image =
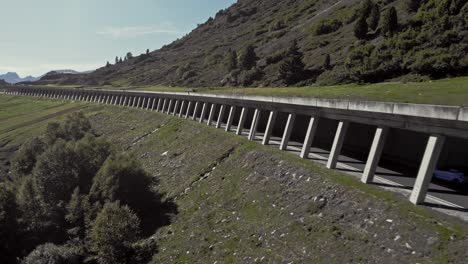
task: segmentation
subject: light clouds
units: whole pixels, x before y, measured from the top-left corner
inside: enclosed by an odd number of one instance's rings
[[[105,63],[88,63],[78,64],[80,63],[74,64],[46,64],[30,63],[31,66],[9,65],[0,65],[0,74],[7,72],[14,72],[19,73],[20,77],[24,77],[30,75],[36,77],[38,77],[50,71],[55,70],[68,70],[66,69],[74,70],[82,72],[83,71],[87,71],[94,70],[101,67],[105,65]]]
[[[169,24],[165,25],[144,25],[136,26],[114,27],[107,27],[103,29],[98,31],[97,34],[102,35],[110,36],[116,38],[132,38],[142,36],[155,34],[159,34],[176,35],[183,34],[184,32],[176,29]]]

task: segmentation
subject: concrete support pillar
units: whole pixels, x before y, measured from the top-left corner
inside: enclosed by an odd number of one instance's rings
[[[194,109],[193,114],[192,120],[195,121],[197,117],[196,115],[197,115],[198,110],[200,106],[200,102],[196,102],[195,105]]]
[[[241,113],[240,120],[239,118],[239,123],[237,128],[236,135],[241,135],[243,130],[243,128],[245,121],[248,109],[249,108],[243,107]]]
[[[147,98],[145,97],[143,97],[142,103],[140,107],[142,109],[146,108],[145,107],[146,102]]]
[[[414,186],[410,197],[410,201],[414,204],[419,204],[424,203],[428,188],[430,183],[439,158],[441,152],[445,141],[445,136],[439,135],[431,135],[428,140],[426,148],[424,154]]]
[[[221,104],[220,111],[218,116],[217,125],[216,123],[216,128],[220,128],[222,124],[223,119],[226,107],[227,106],[223,104],[222,106]]]
[[[387,135],[389,129],[386,127],[378,127],[376,130],[372,145],[369,154],[363,174],[361,180],[362,182],[367,184],[373,181],[376,170],[381,157]]]
[[[148,98],[148,100],[146,110],[150,110],[151,106],[152,108],[152,103],[154,100],[154,98],[150,97],[152,98]]]
[[[176,116],[179,110],[180,100],[176,100],[175,105],[173,111],[173,115]]]
[[[349,126],[349,122],[347,121],[340,121],[336,132],[333,144],[327,164],[327,168],[331,169],[335,169],[337,164],[339,155],[340,155],[341,151],[343,145],[347,130]]]
[[[168,107],[166,113],[169,114],[171,113],[171,110],[174,103],[174,99],[170,99],[169,102]]]
[[[211,125],[214,118],[214,116],[216,109],[217,105],[216,104],[212,104],[211,107],[207,123],[208,126],[212,126]]]
[[[135,106],[137,109],[140,105],[141,101],[141,97],[138,97],[137,104]]]
[[[254,115],[252,121],[249,135],[248,139],[250,140],[254,140],[255,138],[256,133],[258,125],[258,121],[260,116],[260,111],[259,109],[255,109]]]
[[[154,111],[157,105],[156,102],[157,104],[157,98],[153,98],[152,107],[151,105],[151,110]]]
[[[184,100],[182,100],[180,108],[178,115],[181,119],[182,117],[183,116],[186,103],[186,101]]]
[[[190,116],[190,111],[192,107],[193,103],[192,101],[189,101],[187,107],[185,115],[185,119],[188,119]]]
[[[164,113],[165,111],[168,100],[167,98],[164,98],[163,101],[161,112]]]
[[[232,125],[236,110],[237,110],[237,107],[235,106],[231,106],[225,130],[228,132],[231,130]]]
[[[277,115],[277,111],[270,111],[270,112],[266,128],[262,142],[263,145],[267,145],[269,144],[272,133],[276,120]]]
[[[306,135],[304,141],[302,149],[300,156],[301,158],[306,159],[308,158],[313,141],[318,125],[319,118],[313,117],[311,117],[309,123]]]
[[[208,107],[208,103],[204,102],[206,103],[203,103],[203,105],[201,115],[199,121],[201,123],[203,123],[205,119],[206,112]]]
[[[160,98],[159,97],[156,109],[157,112],[159,112],[162,105],[162,100],[164,99]]]
[[[296,114],[292,113],[288,115],[287,124],[286,122],[286,127],[285,127],[282,139],[280,146],[280,150],[286,150],[288,146],[290,137],[291,134],[293,129],[296,116]]]

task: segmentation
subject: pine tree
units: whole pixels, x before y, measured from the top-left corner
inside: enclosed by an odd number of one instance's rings
[[[115,59],[115,64],[117,65],[119,63],[119,59],[117,55]]]
[[[374,5],[371,11],[369,21],[369,28],[373,30],[377,30],[376,29],[379,23],[380,19],[380,12],[379,7],[378,5]]]
[[[406,9],[411,12],[415,12],[419,9],[421,2],[421,0],[407,0],[405,1]]]
[[[362,2],[360,10],[360,14],[358,14],[362,17],[368,17],[371,12],[372,9],[375,5],[372,0],[366,0]]]
[[[133,54],[130,52],[127,53],[125,59],[126,57],[126,60],[132,59],[133,58]]]
[[[368,26],[366,20],[367,19],[363,16],[361,16],[356,23],[354,29],[354,35],[359,39],[365,39],[367,35],[368,30]]]
[[[256,56],[255,50],[253,45],[248,45],[243,51],[240,56],[239,61],[239,65],[242,70],[249,70],[255,66],[256,66],[256,62],[258,59],[257,54]]]
[[[296,40],[294,40],[291,45],[287,52],[284,60],[281,64],[279,70],[279,78],[287,84],[292,84],[296,83],[305,79],[305,66],[302,60],[303,56],[302,51],[301,53],[298,46]]]
[[[237,56],[238,58],[237,53],[235,50],[230,50],[232,51],[229,51],[226,58],[226,62],[225,62],[227,70],[230,72],[235,69],[237,69],[238,65]]]
[[[110,61],[107,61],[106,66],[106,67],[110,67],[111,66],[109,62]]]
[[[398,17],[396,9],[392,6],[386,13],[383,19],[382,23],[382,31],[385,35],[390,36],[391,36],[398,31]]]
[[[322,67],[325,70],[327,70],[331,68],[331,59],[329,54],[327,54],[324,60]]]
[[[123,61],[122,57],[120,57],[119,62],[120,63],[124,62]]]
[[[148,55],[150,51],[148,48],[146,51],[146,55]]]

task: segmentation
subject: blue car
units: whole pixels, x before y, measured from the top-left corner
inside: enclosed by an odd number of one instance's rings
[[[467,180],[464,173],[460,171],[454,169],[450,169],[448,170],[435,170],[434,175],[435,178],[441,180],[452,183],[457,185],[464,184],[468,181]]]

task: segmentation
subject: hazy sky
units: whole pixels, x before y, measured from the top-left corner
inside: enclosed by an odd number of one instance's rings
[[[0,0],[0,26],[0,74],[10,71],[15,71],[22,77],[29,75],[37,76],[51,70],[58,69],[90,70],[105,65],[106,61],[114,62],[115,56],[124,56],[129,50],[135,55],[145,52],[147,48],[154,50],[188,33],[199,23],[205,22],[210,16],[214,16],[218,10],[230,6],[236,0]]]

